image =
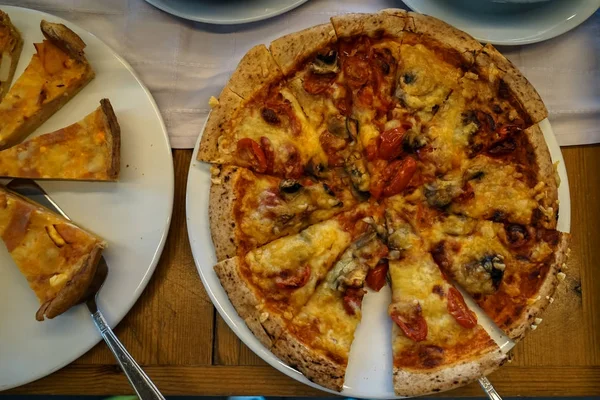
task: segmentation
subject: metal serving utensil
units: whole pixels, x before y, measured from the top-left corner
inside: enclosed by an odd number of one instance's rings
[[[124,347],[109,326],[97,306],[96,301],[97,296],[108,274],[108,265],[102,256],[97,267],[97,271],[89,287],[78,303],[85,303],[90,311],[93,320],[102,337],[117,360],[139,398],[143,400],[164,400],[163,396],[151,380]],[[14,179],[5,187],[40,204],[45,207],[59,214],[68,220],[71,220],[36,182],[26,179]]]
[[[489,399],[492,400],[502,400],[501,396],[499,395],[489,380],[485,377],[481,377],[479,380],[479,383],[482,388],[486,393]]]

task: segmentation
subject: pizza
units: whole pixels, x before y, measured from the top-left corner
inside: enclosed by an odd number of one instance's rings
[[[84,55],[85,44],[78,35],[62,24],[52,23],[43,20],[40,26],[45,38],[42,43],[35,43],[36,51],[25,70],[12,86],[0,103],[0,149],[8,148],[18,143],[37,128],[63,106],[85,86],[94,76],[94,72]]]
[[[7,14],[0,10],[0,101],[5,96],[12,82],[22,49],[23,45],[23,41],[19,32],[12,23],[9,16]]]
[[[215,270],[234,307],[256,337],[279,358],[325,388],[341,391],[356,327],[360,324],[362,296],[391,282],[392,295],[388,312],[393,323],[392,345],[396,395],[423,395],[464,385],[497,369],[507,358],[478,320],[474,304],[514,341],[520,340],[538,321],[551,298],[567,253],[569,234],[557,231],[559,179],[538,123],[548,116],[542,100],[526,78],[491,45],[482,45],[468,35],[432,17],[390,8],[374,14],[351,14],[332,17],[331,22],[279,38],[268,46],[255,46],[243,58],[218,98],[211,99],[212,110],[199,145],[198,160],[213,164],[209,211],[212,236],[218,260]]]
[[[45,134],[28,140],[0,152],[0,176],[14,178],[104,181],[114,181],[118,179],[120,168],[120,127],[109,100],[102,99],[98,108],[80,121],[54,132]]]
[[[96,267],[106,243],[99,237],[77,226],[71,222],[41,206],[0,186],[0,235],[16,265],[39,300],[41,305],[36,314],[36,319],[42,321],[46,318],[53,318],[63,313],[78,302],[91,283],[96,271]]]

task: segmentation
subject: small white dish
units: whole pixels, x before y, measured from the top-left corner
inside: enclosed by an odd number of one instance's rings
[[[510,3],[487,0],[404,0],[405,4],[415,11],[436,17],[468,33],[481,42],[499,45],[521,45],[539,42],[558,36],[574,28],[582,23],[593,14],[600,6],[600,0],[558,0],[538,2],[524,4]]]
[[[33,135],[54,131],[77,121],[98,107],[101,98],[109,98],[120,123],[122,140],[120,181],[112,183],[92,182],[62,182],[38,181],[63,210],[77,223],[107,239],[108,247],[104,253],[110,272],[99,296],[98,305],[111,327],[115,326],[132,307],[148,283],[162,252],[170,224],[173,201],[174,181],[172,157],[166,130],[158,109],[151,95],[127,63],[96,37],[72,23],[46,13],[18,7],[0,6],[10,17],[23,36],[24,46],[15,76],[15,80],[26,67],[34,51],[33,43],[44,40],[39,27],[41,19],[65,24],[79,35],[87,45],[85,53],[97,76],[77,95],[37,130]],[[35,318],[39,303],[4,246],[0,245],[0,391],[21,385],[43,377],[65,366],[85,353],[101,340],[86,306],[77,306],[55,319],[38,322]]]
[[[246,0],[145,0],[150,4],[166,12],[185,19],[206,23],[223,25],[240,24],[258,21],[270,18],[284,13],[299,6],[309,0],[254,0],[250,1]]]
[[[210,165],[196,160],[201,134],[195,146],[188,176],[186,207],[188,234],[195,263],[207,293],[221,316],[235,333],[248,347],[269,364],[281,372],[309,386],[334,394],[340,393],[322,387],[307,379],[300,373],[282,362],[260,343],[247,327],[231,303],[212,267],[216,264],[215,252],[210,233],[210,225],[208,213],[209,191],[211,183]],[[362,310],[363,319],[358,327],[352,347],[342,395],[349,397],[380,399],[400,398],[394,395],[392,379],[391,320],[386,313],[391,299],[391,289],[387,285],[379,292],[368,291],[363,301]],[[570,194],[564,160],[547,118],[539,124],[550,150],[553,161],[559,161],[558,172],[562,182],[559,188],[560,211],[558,229],[568,233],[570,229]],[[489,318],[481,313],[470,298],[466,297],[468,304],[477,314],[481,324],[504,351],[509,351],[513,344],[493,326]]]

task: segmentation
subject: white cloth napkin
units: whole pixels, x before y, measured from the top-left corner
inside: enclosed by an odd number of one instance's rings
[[[193,148],[209,111],[208,100],[212,95],[217,96],[240,59],[249,48],[260,43],[268,43],[279,36],[327,21],[332,15],[349,12],[372,12],[385,8],[395,7],[406,8],[399,0],[311,0],[291,12],[265,21],[235,26],[217,26],[187,21],[164,13],[142,0],[6,0],[2,3],[42,10],[74,22],[99,37],[130,63],[153,94],[165,120],[173,148]],[[540,93],[550,112],[550,119],[560,145],[600,143],[600,11],[593,16],[573,31],[552,40],[528,46],[500,48],[532,82]]]

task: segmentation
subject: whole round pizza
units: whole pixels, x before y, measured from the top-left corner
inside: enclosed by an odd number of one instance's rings
[[[236,310],[256,337],[283,361],[323,387],[341,391],[355,330],[361,319],[361,302],[365,292],[391,285],[392,297],[388,312],[392,322],[393,378],[396,395],[420,395],[461,386],[491,372],[507,359],[467,305],[462,293],[467,293],[509,338],[517,341],[539,324],[541,311],[551,302],[567,252],[568,235],[555,230],[558,216],[558,177],[538,124],[548,113],[537,92],[518,70],[490,45],[483,46],[470,36],[434,18],[391,8],[375,14],[350,14],[333,17],[331,22],[279,38],[267,46],[257,45],[246,54],[217,100],[211,99],[212,111],[200,144],[198,159],[213,164],[209,214],[218,263],[214,269]]]

